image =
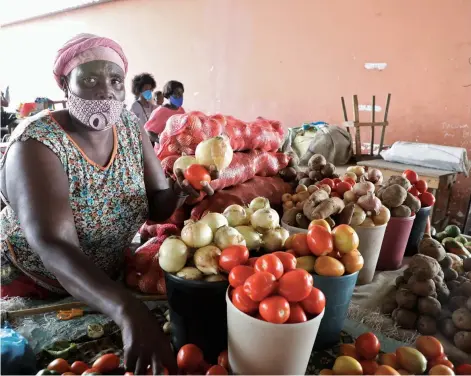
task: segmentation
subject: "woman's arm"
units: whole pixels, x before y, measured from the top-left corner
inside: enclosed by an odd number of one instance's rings
[[[48,270],[53,273],[64,288],[72,295],[81,301],[111,317],[122,328],[127,365],[132,370],[136,369],[136,374],[145,374],[146,364],[153,364],[155,369],[159,355],[164,364],[174,369],[175,363],[168,345],[166,346],[157,323],[144,304],[140,302],[127,290],[107,277],[81,250],[75,226],[73,214],[69,202],[68,179],[58,158],[45,146],[34,140],[16,143],[10,148],[4,168],[6,176],[6,194],[13,209],[18,216],[21,226],[29,245],[37,253]]]

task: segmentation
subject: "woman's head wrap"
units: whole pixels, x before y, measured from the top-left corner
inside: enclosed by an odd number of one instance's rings
[[[55,59],[53,72],[56,81],[62,89],[63,84],[61,81],[61,76],[66,76],[75,68],[80,65],[91,61],[102,60],[113,62],[122,68],[126,75],[128,64],[127,58],[119,44],[109,38],[101,37],[91,34],[79,34],[71,39],[59,50]]]

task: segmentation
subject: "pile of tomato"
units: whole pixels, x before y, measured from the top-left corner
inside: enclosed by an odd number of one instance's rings
[[[286,252],[276,252],[255,258],[249,258],[249,253],[246,247],[240,246],[232,246],[224,250],[220,257],[219,264],[222,269],[229,273],[230,293],[231,300],[235,307],[241,311],[258,319],[277,324],[290,323],[302,323],[320,314],[325,309],[325,296],[321,291],[313,286],[313,276],[303,269],[296,269],[296,259],[293,254]]]
[[[420,200],[422,207],[429,207],[435,205],[435,198],[433,194],[427,191],[428,185],[425,180],[421,180],[416,172],[412,170],[405,170],[402,175],[404,177],[410,181],[411,185],[411,189],[410,187],[409,192]]]
[[[64,359],[60,358],[56,359],[49,364],[46,369],[40,370],[36,375],[96,375],[112,373],[118,369],[120,364],[120,358],[115,354],[105,354],[96,360],[91,367],[86,363],[82,361],[74,361],[71,365]]]
[[[354,344],[342,344],[340,347],[340,354],[337,358],[332,369],[322,369],[320,375],[415,375],[426,374],[427,371],[429,375],[467,375],[471,374],[471,365],[465,364],[455,367],[448,359],[444,352],[442,344],[434,336],[419,336],[416,341],[415,348],[404,346],[398,347],[394,353],[380,353],[381,347],[380,342],[374,334],[370,332],[361,335],[357,338]]]
[[[228,371],[230,370],[227,350],[223,351],[219,356],[216,365],[209,365],[204,359],[203,351],[197,346],[193,344],[187,344],[182,346],[177,355],[177,363],[179,370],[179,374],[186,374],[190,375],[195,374],[218,375],[228,375]]]
[[[355,230],[349,225],[340,225],[331,230],[330,225],[324,220],[314,220],[310,223],[307,234],[303,233],[296,234],[288,238],[285,243],[288,253],[292,253],[298,257],[312,256],[316,258],[313,261],[313,270],[317,275],[337,277],[346,274],[351,274],[361,270],[364,264],[364,259],[358,250],[359,242],[359,237]]]
[[[328,178],[325,178],[314,185],[319,186],[323,184],[328,185],[331,189],[330,197],[336,197],[343,198],[345,192],[352,190],[354,185],[356,184],[356,180],[350,176],[346,175],[341,178],[336,178],[332,179]]]

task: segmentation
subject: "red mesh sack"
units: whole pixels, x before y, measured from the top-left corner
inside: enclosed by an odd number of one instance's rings
[[[226,207],[233,204],[244,205],[248,205],[253,198],[260,197],[266,197],[273,206],[281,205],[281,199],[283,194],[290,193],[292,189],[289,183],[284,182],[280,177],[259,177],[257,176],[246,182],[236,186],[216,192],[213,196],[206,197],[192,209],[191,218],[198,221],[206,212],[218,212],[222,213]]]

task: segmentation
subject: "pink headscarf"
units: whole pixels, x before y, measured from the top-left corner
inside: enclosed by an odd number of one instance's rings
[[[102,60],[113,62],[122,68],[126,75],[128,64],[127,58],[119,44],[109,38],[101,37],[91,34],[79,34],[68,41],[58,52],[54,64],[53,74],[58,85],[62,88],[61,76],[66,76],[76,67],[80,65],[91,61]]]

